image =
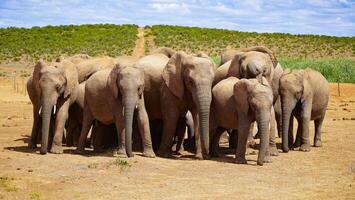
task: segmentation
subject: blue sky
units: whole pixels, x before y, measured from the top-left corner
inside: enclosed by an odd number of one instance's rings
[[[278,32],[298,34],[316,34],[340,36],[355,36],[355,0],[311,0],[307,1],[295,0],[247,0],[243,1],[239,0],[220,0],[216,1],[204,0],[139,0],[135,1],[131,0],[77,0],[0,0],[0,27],[7,27],[11,26],[22,27],[42,26],[49,25],[101,23],[128,24],[137,24],[141,26],[156,24],[163,24],[220,28],[244,31],[267,32]]]

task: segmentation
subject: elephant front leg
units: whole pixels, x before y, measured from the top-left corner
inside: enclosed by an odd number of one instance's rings
[[[307,101],[303,103],[302,108],[301,115],[302,127],[302,131],[301,138],[302,144],[300,148],[300,151],[309,152],[310,150],[309,131],[309,124],[311,116],[312,103],[310,103],[311,101],[309,102]]]
[[[28,147],[31,148],[36,148],[37,146],[37,140],[38,134],[40,131],[40,117],[38,111],[39,113],[39,108],[36,106],[34,106],[33,109],[33,122],[31,136],[30,140],[28,144]]]
[[[201,135],[199,127],[200,127],[199,122],[199,117],[198,113],[194,108],[191,112],[193,117],[194,125],[195,139],[196,151],[195,158],[198,159],[202,160],[203,158],[202,150],[201,139],[200,140]]]
[[[125,128],[123,116],[121,117],[122,116],[115,118],[115,123],[117,131],[118,139],[118,149],[114,150],[113,155],[113,156],[118,157],[122,157],[126,158],[127,157],[126,148],[125,132]]]
[[[247,164],[246,157],[245,159],[246,147],[247,139],[249,134],[250,122],[246,119],[246,116],[242,115],[238,115],[238,142],[237,146],[236,153],[235,163],[240,164]]]
[[[148,117],[144,103],[144,101],[140,101],[138,105],[138,121],[137,119],[138,124],[139,132],[141,136],[142,140],[143,150],[143,156],[147,157],[151,157],[151,158],[155,157],[155,152],[154,154],[152,143]]]
[[[279,155],[278,150],[276,146],[275,136],[276,134],[276,122],[274,108],[273,106],[271,110],[270,125],[270,132],[269,147],[269,151],[271,156],[277,156]]]
[[[62,144],[63,135],[66,121],[67,121],[68,116],[69,104],[70,104],[69,100],[59,104],[59,108],[56,116],[55,127],[55,131],[51,149],[50,150],[51,154],[52,153],[58,154],[63,153]]]
[[[159,156],[164,157],[170,157],[171,155],[171,147],[173,144],[173,138],[175,134],[176,127],[178,120],[179,117],[178,110],[173,108],[169,110],[170,111],[165,110],[166,114],[163,117],[163,124],[164,122],[163,129],[163,133],[161,142],[160,147],[158,152]]]
[[[314,120],[315,131],[314,140],[314,147],[320,147],[322,146],[321,137],[321,129],[323,121],[324,121],[325,113],[321,116],[321,118]]]
[[[220,157],[219,150],[219,144],[220,138],[223,133],[225,130],[225,129],[218,127],[215,131],[213,130],[211,131],[213,135],[212,136],[211,146],[210,149],[210,153],[212,157]],[[237,142],[237,139],[235,139],[235,142]]]
[[[176,132],[177,139],[176,148],[176,154],[181,155],[182,155],[184,150],[184,146],[183,144],[185,136],[186,130],[186,124],[185,119],[181,118],[178,121]]]
[[[83,123],[79,139],[76,151],[76,153],[83,154],[85,150],[85,147],[88,134],[90,130],[92,124],[94,120],[94,118],[91,113],[89,109],[86,105],[83,111]]]

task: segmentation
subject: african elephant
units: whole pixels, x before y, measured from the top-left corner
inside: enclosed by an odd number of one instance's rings
[[[311,69],[307,69],[303,70],[294,70],[283,75],[280,80],[280,89],[282,113],[282,148],[284,152],[288,152],[290,146],[292,146],[293,138],[291,142],[289,139],[294,136],[288,135],[289,131],[289,126],[291,126],[290,120],[294,115],[297,120],[299,125],[298,126],[296,140],[292,147],[299,147],[301,151],[310,151],[309,130],[309,121],[314,120],[315,127],[314,146],[319,148],[321,145],[321,129],[327,107],[329,97],[328,82],[321,73]],[[290,133],[292,133],[291,129]]]
[[[50,152],[55,153],[62,153],[62,141],[65,123],[67,119],[69,106],[74,103],[77,97],[78,79],[77,80],[78,75],[74,64],[68,61],[64,61],[59,63],[54,63],[55,66],[45,64],[43,61],[39,61],[35,66],[32,76],[29,79],[27,83],[27,88],[30,99],[33,105],[33,123],[31,137],[29,144],[29,148],[35,148],[37,143],[37,137],[40,127],[42,136],[41,143],[41,147],[40,154],[46,154],[48,150],[49,135],[50,124],[52,112],[55,114],[55,128],[53,141],[51,145]]]
[[[60,56],[54,61],[57,62],[63,62],[65,59],[68,60],[74,64],[77,64],[85,60],[93,58],[86,54],[76,54],[76,55],[66,58],[64,56]]]
[[[256,78],[260,80],[262,76],[266,78],[271,87],[273,91],[273,100],[275,113],[272,117],[271,123],[273,132],[276,131],[274,120],[276,118],[277,123],[277,127],[281,127],[281,114],[279,98],[279,80],[283,73],[283,70],[281,66],[278,62],[272,51],[265,47],[261,46],[254,46],[256,47],[244,48],[239,49],[236,51],[232,51],[235,53],[233,59],[228,61],[219,67],[217,69],[215,73],[214,85],[225,78],[233,76],[239,78]],[[272,155],[278,155],[274,137],[275,133],[272,133],[271,141],[270,142],[271,148],[270,150]]]
[[[135,110],[137,110],[137,119],[140,132],[142,137],[143,149],[143,155],[149,157],[155,157],[152,147],[148,116],[146,112],[143,94],[144,88],[144,72],[141,70],[118,62],[113,69],[107,69],[101,70],[95,73],[86,81],[85,90],[84,110],[83,119],[83,125],[77,149],[78,153],[84,153],[85,142],[93,120],[95,119],[101,123],[108,125],[115,122],[117,133],[119,139],[118,144],[118,151],[113,153],[115,154],[132,157],[132,135],[133,115]]]
[[[268,147],[270,118],[273,98],[271,88],[265,79],[261,83],[256,79],[239,79],[235,77],[230,77],[221,81],[213,87],[212,92],[213,98],[211,108],[211,118],[210,123],[211,131],[211,155],[215,156],[218,155],[218,145],[220,136],[224,131],[229,129],[238,130],[236,158],[235,162],[241,164],[246,164],[247,162],[245,158],[246,144],[249,133],[249,129],[253,121],[257,122],[260,135],[260,147],[257,162],[258,165],[263,165],[265,155],[269,157]],[[268,161],[269,158],[265,160]]]
[[[154,54],[146,56],[137,61],[135,65],[145,71],[145,81],[146,85],[144,94],[146,102],[147,110],[150,119],[162,119],[164,123],[162,141],[159,150],[159,154],[164,157],[169,157],[174,135],[180,117],[184,119],[187,109],[191,111],[194,120],[195,128],[195,134],[197,145],[196,158],[202,159],[204,155],[206,158],[209,153],[209,137],[208,132],[209,128],[209,113],[211,98],[211,90],[214,73],[214,65],[209,58],[191,56],[187,55],[183,52],[178,52],[170,58],[164,54]],[[201,142],[200,139],[200,132],[201,134]]]
[[[233,59],[235,55],[239,52],[241,51],[238,49],[239,50],[235,49],[228,49],[223,52],[222,53],[220,57],[220,62],[219,66],[221,66],[227,62]]]

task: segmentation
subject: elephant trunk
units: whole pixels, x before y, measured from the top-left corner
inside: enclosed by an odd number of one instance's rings
[[[205,157],[209,155],[209,119],[210,113],[211,95],[211,91],[210,87],[205,87],[207,88],[202,88],[197,92],[199,119],[199,126],[201,141],[202,147],[202,151]]]
[[[260,135],[260,145],[258,157],[257,162],[258,165],[263,165],[264,160],[268,145],[269,145],[269,132],[270,116],[269,112],[265,111],[264,113],[257,117],[258,130]]]
[[[133,120],[134,110],[137,102],[137,98],[134,98],[133,95],[129,95],[125,97],[123,99],[124,112],[125,128],[125,142],[126,152],[128,157],[133,157],[132,148],[132,132]]]
[[[48,147],[49,131],[50,124],[51,118],[51,113],[53,105],[47,101],[45,99],[42,104],[41,114],[42,116],[42,128],[41,133],[42,131],[41,148],[40,153],[42,154],[46,154],[47,152]]]
[[[292,112],[291,106],[283,100],[282,103],[282,107],[281,105],[282,111],[282,148],[283,152],[288,152],[289,150],[289,146],[288,142],[289,138],[288,133],[290,131],[289,129],[289,125]]]

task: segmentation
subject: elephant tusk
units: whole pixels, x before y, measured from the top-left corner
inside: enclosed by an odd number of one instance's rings
[[[54,116],[56,113],[56,105],[54,105],[53,110]]]
[[[138,105],[137,106],[136,104],[135,109],[138,109]]]
[[[43,114],[42,113],[42,106],[41,106],[38,112],[39,115]]]

